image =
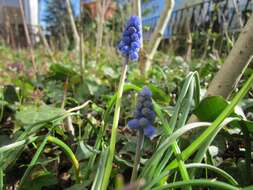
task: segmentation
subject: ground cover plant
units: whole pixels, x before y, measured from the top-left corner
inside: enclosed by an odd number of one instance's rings
[[[143,52],[141,19],[137,16],[129,16],[125,21],[123,31],[116,43],[111,49],[101,47],[98,52],[93,43],[82,44],[89,47],[84,61],[79,50],[57,50],[50,53],[42,46],[35,47],[33,54],[36,58],[37,72],[32,67],[30,51],[24,49],[14,50],[4,43],[0,43],[0,184],[0,190],[56,190],[61,189],[72,190],[81,189],[104,190],[108,189],[123,190],[201,189],[248,190],[253,189],[252,144],[253,125],[252,120],[252,95],[253,73],[250,67],[241,71],[241,77],[236,88],[231,93],[228,99],[221,96],[204,96],[208,86],[224,62],[223,58],[215,59],[212,54],[209,58],[193,58],[189,61],[185,61],[184,57],[161,50],[155,56],[150,70],[144,73],[141,68]],[[79,65],[79,57],[85,64]]]

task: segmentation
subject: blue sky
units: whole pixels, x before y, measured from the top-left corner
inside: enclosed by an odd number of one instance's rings
[[[45,0],[40,0],[40,14],[39,12],[40,16],[39,14],[40,18],[40,23],[43,28],[46,26],[46,22],[42,21],[44,20],[44,17],[46,13],[46,5],[47,7]],[[79,6],[80,4],[80,0],[71,0],[72,5],[73,9],[73,12],[75,16],[78,16],[80,14],[80,10]]]

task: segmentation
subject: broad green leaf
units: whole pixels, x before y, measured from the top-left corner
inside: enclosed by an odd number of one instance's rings
[[[11,140],[8,135],[0,135],[0,147],[5,146],[3,145],[7,145],[11,143]]]
[[[48,187],[54,185],[58,183],[57,181],[58,181],[56,177],[53,174],[45,172],[46,173],[43,173],[38,176],[37,176],[33,179],[29,181],[26,182],[28,183],[25,183],[22,189],[23,190],[28,189],[37,190],[41,190],[46,187]]]
[[[91,92],[87,83],[85,81],[84,83],[77,86],[75,95],[75,99],[79,100],[80,101],[81,101],[88,98],[91,94]]]
[[[24,125],[30,125],[34,124],[38,122],[50,120],[52,118],[59,116],[65,112],[62,109],[51,106],[45,105],[39,106],[37,107],[33,105],[29,105],[31,106],[23,106],[20,111],[19,110],[16,114],[16,120],[20,122]]]
[[[49,69],[50,69],[50,70],[55,78],[61,80],[63,80],[67,78],[68,77],[76,76],[77,74],[73,69],[65,65],[57,64],[52,64]]]
[[[18,96],[16,92],[15,87],[11,85],[8,85],[4,87],[4,100],[11,104],[18,101]]]
[[[210,122],[215,120],[221,113],[226,107],[228,104],[226,100],[223,97],[219,96],[209,96],[211,97],[207,97],[202,100],[199,105],[195,110],[194,112],[198,118],[202,121],[208,121]]]
[[[77,151],[76,150],[76,155],[78,159],[78,160],[85,159],[89,158],[95,154],[100,153],[92,147],[86,144],[82,141],[81,140],[78,144]]]
[[[114,79],[115,79],[119,76],[118,75],[113,68],[108,66],[104,66],[103,69],[104,75],[108,76]]]
[[[240,121],[245,125],[243,126],[242,127],[246,126],[244,127],[247,127],[248,131],[252,133],[253,133],[253,122],[248,120],[242,120],[244,121]]]
[[[170,97],[164,92],[160,89],[155,86],[156,85],[150,84],[148,86],[150,90],[151,90],[153,95],[153,99],[154,99],[158,101],[162,101],[168,103],[169,103],[170,99]]]

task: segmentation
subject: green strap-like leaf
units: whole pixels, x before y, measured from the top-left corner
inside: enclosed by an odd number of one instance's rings
[[[185,187],[190,185],[194,187],[213,187],[220,190],[240,190],[240,188],[230,185],[226,183],[214,180],[198,179],[197,180],[181,181],[170,183],[166,185],[160,186],[156,188],[151,189],[154,190],[166,190],[179,188],[181,189]]]

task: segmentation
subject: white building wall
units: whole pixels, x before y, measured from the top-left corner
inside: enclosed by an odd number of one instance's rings
[[[33,43],[35,43],[39,41],[38,33],[39,29],[39,0],[23,0],[24,4],[24,8],[26,21],[30,28],[30,33],[33,35],[31,35]]]
[[[26,21],[28,25],[37,26],[39,25],[39,0],[22,0],[23,2],[24,11],[25,15]],[[6,7],[16,9],[18,12],[19,8],[19,0],[0,0],[0,10],[2,14],[3,12],[3,7]]]
[[[39,26],[39,0],[22,0],[26,22],[29,28],[29,30],[32,42],[34,43],[38,42],[39,38],[38,36]],[[23,24],[19,4],[19,0],[0,0],[0,26],[1,24],[2,26],[5,21],[6,17],[6,11],[7,11],[9,19],[10,24]]]

